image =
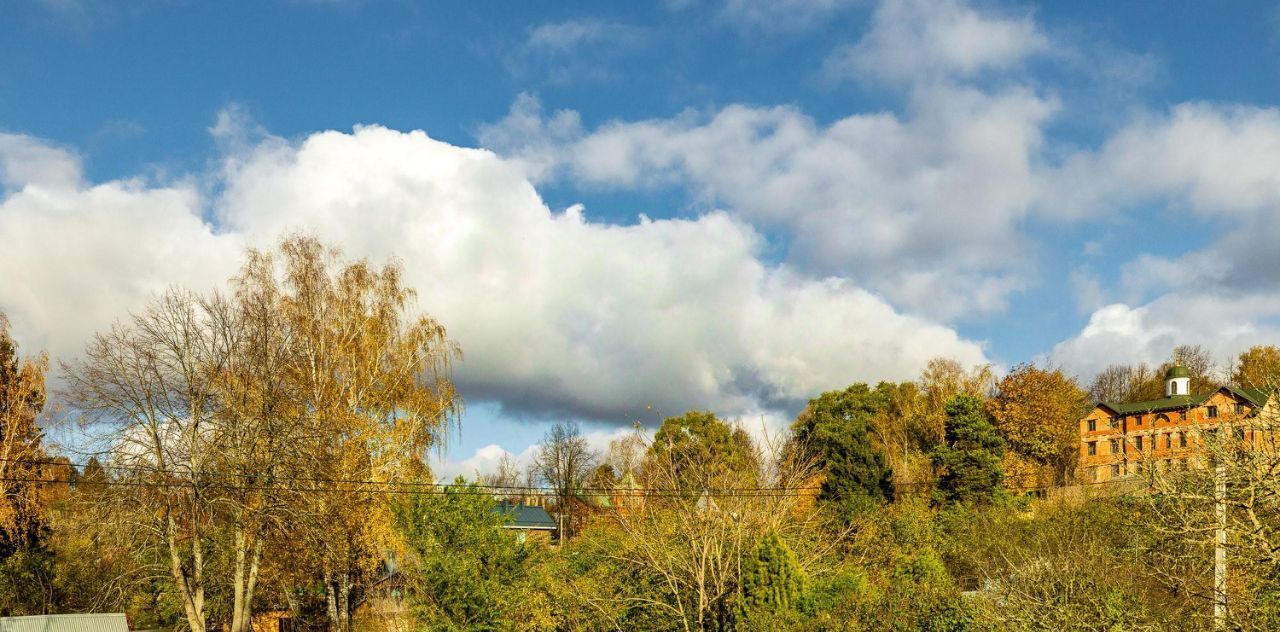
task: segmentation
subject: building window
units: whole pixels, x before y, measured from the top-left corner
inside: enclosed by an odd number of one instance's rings
[[[1171,395],[1178,395],[1178,385],[1177,381],[1173,381],[1170,383],[1171,391]]]
[[[1206,414],[1208,418],[1218,418],[1218,411],[1216,406],[1208,406],[1206,409]]]
[[[1109,427],[1113,429],[1117,428],[1119,423],[1119,417],[1110,417],[1108,421],[1109,421]]]
[[[1171,433],[1165,435],[1165,445],[1166,449],[1171,449],[1173,442],[1173,437]]]
[[[1187,418],[1187,412],[1184,408],[1184,410],[1179,411],[1180,419],[1181,421],[1185,421]]]
[[[1144,436],[1136,436],[1135,439],[1135,446],[1138,451],[1142,451],[1144,447]]]
[[[1187,447],[1187,436],[1185,431],[1179,433],[1179,447],[1183,448]]]
[[[1154,424],[1158,424],[1162,423],[1166,424],[1169,423],[1169,419],[1167,415],[1161,414],[1156,417]]]
[[[1235,406],[1235,413],[1241,416],[1245,415],[1247,411],[1245,404],[1236,403]]]
[[[1111,478],[1118,478],[1120,475],[1120,464],[1111,464]]]
[[[1134,418],[1134,424],[1138,426],[1142,425],[1142,415],[1135,415]]]
[[[1096,419],[1091,418],[1087,420],[1087,430],[1090,432],[1096,431]]]
[[[1089,456],[1093,456],[1097,454],[1097,441],[1091,441],[1087,443],[1087,453]]]
[[[1120,443],[1118,439],[1110,439],[1110,446],[1109,454],[1116,454],[1120,453]]]

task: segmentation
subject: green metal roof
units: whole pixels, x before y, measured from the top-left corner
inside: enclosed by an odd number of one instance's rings
[[[1226,386],[1225,389],[1259,407],[1264,406],[1269,398],[1269,394],[1265,391],[1261,389]]]
[[[124,613],[104,613],[100,614],[73,614],[12,617],[0,617],[0,632],[129,632],[126,617]]]
[[[1173,365],[1165,372],[1165,380],[1180,378],[1190,378],[1190,375],[1187,369],[1179,365]]]
[[[556,529],[556,523],[544,508],[539,506],[527,505],[523,503],[516,504],[506,501],[501,501],[495,507],[495,511],[512,516],[512,521],[504,526],[508,528],[519,529],[539,529],[552,530]]]
[[[1133,402],[1100,402],[1101,405],[1119,414],[1130,414],[1182,409],[1198,406],[1206,401],[1213,393],[1192,396],[1180,395],[1152,400]],[[1213,392],[1225,391],[1256,406],[1264,406],[1268,398],[1266,393],[1258,389],[1241,388],[1232,386],[1225,386]]]
[[[1160,399],[1134,402],[1101,402],[1102,405],[1120,414],[1127,414],[1165,410],[1183,409],[1196,406],[1208,399],[1210,395],[1203,395],[1191,396],[1179,395]]]

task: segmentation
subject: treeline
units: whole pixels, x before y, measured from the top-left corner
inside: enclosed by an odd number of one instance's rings
[[[555,424],[524,470],[508,459],[481,480],[436,485],[426,465],[429,451],[442,445],[461,410],[448,368],[459,353],[437,322],[416,316],[398,266],[346,260],[315,240],[294,236],[273,251],[251,252],[226,294],[166,293],[92,340],[80,361],[62,365],[64,417],[88,434],[83,458],[51,454],[38,423],[46,403],[47,358],[22,357],[3,326],[0,332],[0,615],[125,610],[135,628],[247,631],[256,615],[288,616],[297,629],[568,630],[830,630],[1207,629],[1214,626],[1211,532],[1219,519],[1212,499],[1228,507],[1230,625],[1239,630],[1280,628],[1280,486],[1262,474],[1280,469],[1275,450],[1244,453],[1226,442],[1208,444],[1221,468],[1172,473],[1151,469],[1141,488],[1040,500],[1042,490],[1075,486],[1079,420],[1095,400],[1157,399],[1165,367],[1110,367],[1085,388],[1059,369],[1025,364],[1000,377],[990,368],[934,359],[916,381],[854,385],[814,397],[782,434],[755,433],[704,410],[666,418],[652,436],[638,428],[596,454],[574,424]],[[1280,350],[1260,346],[1217,368],[1202,349],[1185,347],[1178,354],[1200,392],[1221,381],[1269,388],[1280,373]],[[514,530],[504,501],[543,504],[561,527],[556,542]],[[1225,476],[1227,498],[1213,495]]]

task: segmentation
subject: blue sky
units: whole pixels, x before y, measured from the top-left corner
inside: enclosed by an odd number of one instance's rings
[[[0,265],[19,272],[0,280],[0,303],[27,344],[72,357],[88,335],[170,283],[207,287],[226,277],[244,246],[268,243],[284,230],[304,229],[340,243],[353,255],[403,258],[427,308],[458,336],[467,356],[458,369],[469,412],[442,469],[482,468],[504,450],[520,455],[556,417],[582,419],[602,445],[617,428],[698,407],[775,425],[794,415],[810,395],[854,381],[909,378],[933,355],[1006,366],[1033,360],[1061,365],[1085,379],[1109,362],[1161,360],[1175,343],[1203,344],[1225,360],[1251,343],[1280,341],[1280,277],[1274,239],[1280,238],[1280,13],[1274,3],[963,2],[959,0],[740,0],[651,3],[429,3],[406,0],[286,0],[257,2],[18,0],[0,6],[0,247]]]

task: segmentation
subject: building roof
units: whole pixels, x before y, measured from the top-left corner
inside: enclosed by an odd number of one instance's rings
[[[521,503],[515,504],[508,501],[501,501],[495,507],[496,511],[512,516],[512,521],[503,526],[514,529],[530,529],[553,530],[557,527],[555,522],[543,507],[528,505]]]
[[[1187,369],[1179,365],[1173,365],[1165,372],[1165,380],[1168,380],[1178,378],[1190,378],[1190,374]]]
[[[1268,398],[1267,394],[1263,390],[1230,386],[1223,386],[1212,393],[1197,395],[1180,395],[1152,400],[1133,402],[1103,402],[1099,404],[1121,415],[1128,414],[1141,413],[1190,408],[1201,405],[1215,393],[1225,391],[1256,406],[1264,406]]]
[[[124,613],[101,613],[97,614],[72,614],[11,617],[0,617],[0,632],[129,632],[126,617]]]

